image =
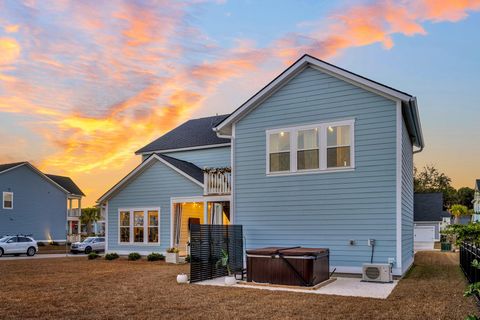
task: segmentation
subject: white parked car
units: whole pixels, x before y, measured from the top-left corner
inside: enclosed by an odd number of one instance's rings
[[[71,250],[70,251],[75,254],[76,253],[85,252],[83,253],[88,254],[92,252],[96,252],[105,251],[105,238],[103,237],[88,237],[82,242],[77,242],[72,244],[71,246]]]
[[[0,238],[0,257],[5,254],[11,254],[16,255],[25,254],[28,256],[34,256],[38,250],[38,246],[36,241],[32,238],[28,236],[7,236]]]

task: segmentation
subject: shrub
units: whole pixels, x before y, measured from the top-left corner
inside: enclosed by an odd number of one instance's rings
[[[105,259],[108,260],[114,260],[119,258],[119,255],[116,253],[108,253],[105,255]]]
[[[148,261],[158,261],[166,259],[164,258],[166,257],[162,254],[156,253],[152,253],[148,255],[147,258]]]
[[[54,246],[58,246],[61,244],[59,242],[53,241],[49,243],[51,244],[49,245]]]
[[[172,248],[169,248],[165,251],[168,253],[179,253],[179,249],[174,247],[170,247]]]
[[[91,260],[93,260],[98,258],[100,257],[96,252],[92,252],[88,255],[88,259]]]
[[[41,247],[46,246],[44,242],[37,242],[37,246]]]
[[[462,225],[456,224],[447,226],[442,232],[442,234],[446,235],[449,240],[459,246],[463,242],[468,242],[472,243],[476,245],[480,245],[480,223],[470,223],[466,225]]]
[[[138,253],[137,252],[132,252],[134,253],[130,253],[128,256],[128,260],[133,261],[135,261],[141,259],[141,255]]]

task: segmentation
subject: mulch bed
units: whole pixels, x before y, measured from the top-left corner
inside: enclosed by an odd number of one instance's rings
[[[188,265],[167,265],[163,262],[132,261],[120,260],[112,261],[71,258],[6,261],[0,261],[0,319],[7,319],[161,319],[165,318],[182,319],[339,319],[464,319],[466,315],[478,312],[473,298],[463,298],[463,292],[467,284],[458,265],[458,256],[452,253],[430,252],[417,253],[415,266],[397,286],[387,300],[364,298],[318,295],[239,288],[230,288],[176,284],[176,274],[190,270]]]

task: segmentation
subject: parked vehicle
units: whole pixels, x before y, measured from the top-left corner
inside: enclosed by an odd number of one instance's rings
[[[103,237],[88,237],[82,242],[77,242],[72,244],[71,247],[71,252],[75,254],[78,253],[82,252],[86,254],[88,254],[92,252],[96,252],[105,251],[105,238]]]
[[[34,256],[38,250],[38,246],[36,241],[32,237],[26,236],[7,236],[0,238],[0,257],[5,254],[11,254],[16,255],[25,254],[28,256]]]

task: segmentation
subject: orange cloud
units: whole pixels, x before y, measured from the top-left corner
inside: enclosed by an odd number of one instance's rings
[[[19,57],[21,51],[20,46],[16,40],[12,38],[0,38],[0,66],[2,65],[6,65],[14,63]]]
[[[4,27],[5,32],[8,33],[14,33],[18,32],[20,26],[18,25],[8,25]]]

